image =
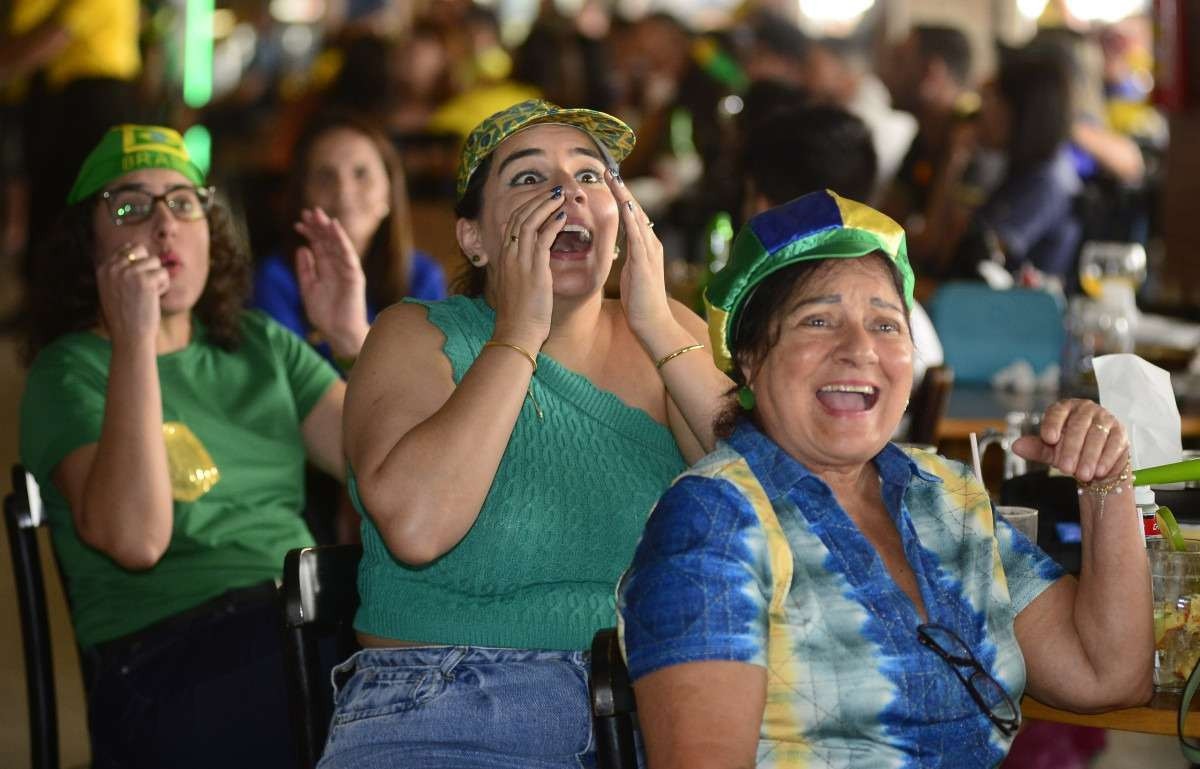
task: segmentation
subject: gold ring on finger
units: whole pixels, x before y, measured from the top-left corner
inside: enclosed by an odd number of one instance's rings
[[[1097,422],[1093,424],[1096,429],[1107,435],[1110,432],[1111,428],[1103,424]]]
[[[647,220],[647,222],[646,223],[649,229],[653,229],[655,227],[655,223],[651,220]]]
[[[138,261],[138,254],[134,251],[130,250],[125,253],[125,256],[128,261],[132,263]]]
[[[519,239],[517,234],[511,234],[510,237],[510,242],[515,243],[517,243]]]

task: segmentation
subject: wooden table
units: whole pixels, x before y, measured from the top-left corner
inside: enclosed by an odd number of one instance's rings
[[[939,424],[938,432],[939,440],[966,440],[971,432],[979,434],[990,428],[1002,430],[1006,427],[1005,418],[1007,413],[1015,411],[1040,413],[1058,397],[1052,393],[1017,393],[998,391],[986,386],[955,386],[952,391],[946,413]],[[1190,397],[1180,401],[1181,435],[1188,438],[1200,437],[1200,402],[1195,398]]]
[[[1125,709],[1096,714],[1086,715],[1060,710],[1043,704],[1027,695],[1021,700],[1022,718],[1117,730],[1175,736],[1177,732],[1176,720],[1179,703],[1179,694],[1157,693],[1146,706]],[[1200,711],[1192,710],[1188,715],[1185,725],[1185,737],[1200,737]]]

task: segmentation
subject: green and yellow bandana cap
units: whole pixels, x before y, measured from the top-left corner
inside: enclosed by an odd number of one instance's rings
[[[72,205],[96,193],[113,180],[133,171],[148,168],[164,168],[177,171],[198,187],[204,185],[204,175],[192,161],[182,138],[175,130],[161,126],[124,124],[109,129],[98,144],[85,159],[67,198],[68,205]]]
[[[766,278],[780,269],[799,262],[829,258],[853,258],[879,252],[891,259],[901,275],[905,306],[912,309],[915,278],[908,259],[904,230],[890,218],[863,204],[844,198],[829,190],[811,193],[756,215],[747,222],[736,236],[728,264],[711,278],[704,295],[714,361],[722,371],[731,372],[733,368],[731,345],[739,314],[757,286]]]
[[[503,141],[519,131],[537,124],[561,124],[581,129],[587,133],[611,155],[613,161],[618,163],[625,159],[633,149],[636,139],[633,130],[621,120],[600,111],[578,108],[562,108],[547,101],[532,99],[523,101],[494,114],[477,125],[467,137],[462,150],[457,173],[456,198],[461,200],[467,189],[471,177],[479,166]]]

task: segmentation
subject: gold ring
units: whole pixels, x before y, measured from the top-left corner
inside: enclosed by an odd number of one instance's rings
[[[138,257],[135,251],[131,250],[125,253],[125,257],[130,263],[138,261]]]
[[[647,220],[647,225],[649,229],[653,229],[655,227],[655,223],[651,220]]]
[[[1111,428],[1100,423],[1094,423],[1093,426],[1098,430],[1107,435],[1110,432]]]
[[[511,235],[510,236],[510,242],[515,243],[517,243],[519,239],[517,234],[513,234]]]

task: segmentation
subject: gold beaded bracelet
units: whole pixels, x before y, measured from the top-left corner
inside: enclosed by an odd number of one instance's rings
[[[661,370],[664,365],[671,360],[685,353],[692,351],[705,349],[704,345],[696,343],[684,346],[671,352],[666,354],[655,362],[656,369]]]
[[[515,344],[493,340],[489,340],[483,344],[483,348],[494,347],[502,347],[511,349],[518,352],[528,359],[533,368],[535,374],[538,368],[538,364],[535,356],[524,348]]]
[[[1086,493],[1098,500],[1098,515],[1103,516],[1105,499],[1111,493],[1120,494],[1125,486],[1132,480],[1133,470],[1131,460],[1127,457],[1124,467],[1119,474],[1114,477],[1087,482],[1078,485],[1077,494],[1081,496]]]

